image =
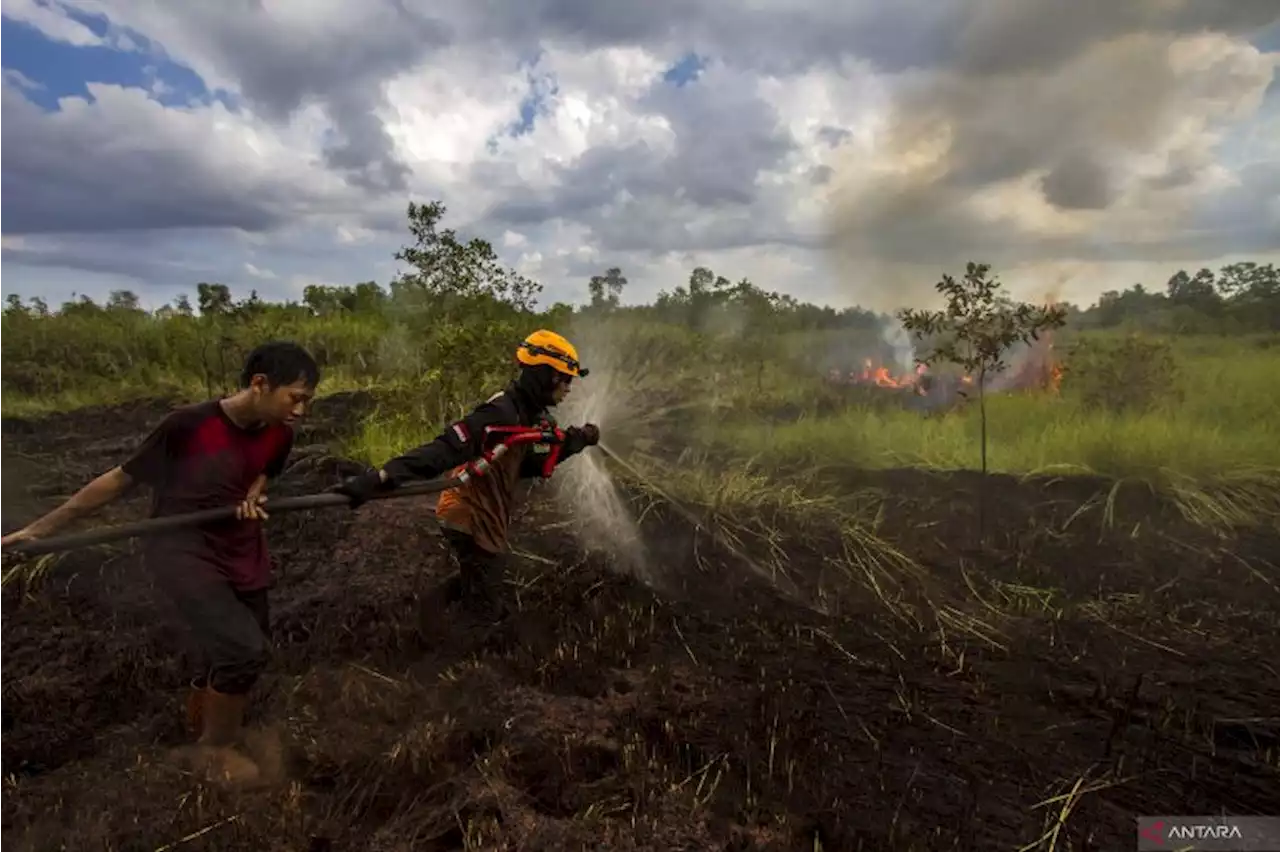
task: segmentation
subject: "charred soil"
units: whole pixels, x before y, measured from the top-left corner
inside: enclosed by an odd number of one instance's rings
[[[4,841],[16,849],[444,850],[449,849],[831,850],[1053,848],[1130,849],[1138,814],[1280,813],[1280,676],[1280,534],[1273,528],[1226,531],[1198,527],[1151,492],[1111,493],[1106,482],[989,482],[990,535],[974,540],[974,480],[895,470],[832,482],[878,505],[875,526],[816,519],[719,518],[698,529],[641,493],[633,494],[652,571],[644,584],[578,541],[569,508],[547,494],[535,495],[519,522],[507,580],[515,612],[499,632],[481,632],[440,599],[448,566],[427,498],[386,501],[359,510],[283,515],[268,522],[277,565],[272,617],[276,659],[252,709],[256,756],[279,767],[275,784],[241,792],[203,784],[171,757],[183,740],[177,635],[130,544],[69,553],[37,570],[7,576],[3,602]],[[4,459],[33,472],[19,494],[6,477],[6,528],[119,461],[165,406],[142,405],[4,425]],[[324,450],[340,432],[331,420],[299,436],[300,456],[273,493],[305,493],[331,485],[345,468]],[[112,509],[105,521],[139,516],[141,496]],[[778,577],[773,582],[745,566],[739,552]],[[337,400],[348,415],[368,401]]]

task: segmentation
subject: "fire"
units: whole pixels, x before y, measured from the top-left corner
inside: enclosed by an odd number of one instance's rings
[[[959,390],[962,396],[966,394],[960,389],[973,387],[976,381],[974,376],[967,374],[947,376],[933,373],[924,365],[918,365],[912,372],[904,373],[866,358],[861,368],[847,372],[837,369],[830,370],[829,379],[832,383],[913,391],[917,395],[927,397],[940,394],[950,399]],[[1037,341],[1033,341],[1029,347],[1014,354],[1007,360],[1011,365],[1001,374],[987,378],[987,392],[1032,391],[1058,392],[1063,374],[1062,366],[1056,356],[1051,335],[1044,335]]]
[[[1038,339],[1031,342],[1028,349],[1015,360],[1010,382],[1001,382],[1001,390],[1046,390],[1055,394],[1059,392],[1064,369],[1055,352],[1053,329],[1042,332]],[[1052,292],[1045,295],[1044,302],[1045,307],[1052,307],[1059,301]]]
[[[976,384],[976,376],[951,372],[934,373],[924,365],[918,365],[913,371],[904,372],[866,358],[861,368],[847,371],[837,368],[831,370],[828,377],[832,383],[858,386],[905,390],[947,406],[970,396],[968,389]],[[1004,355],[1005,369],[986,378],[985,388],[988,393],[1021,392],[1043,392],[1058,393],[1064,372],[1054,349],[1053,331],[1048,330],[1026,345],[1017,345]],[[1058,301],[1051,292],[1044,299],[1046,306],[1051,306]]]
[[[850,374],[851,383],[862,384],[873,384],[881,387],[896,388],[903,388],[915,386],[919,377],[925,373],[924,365],[918,366],[914,372],[907,374],[893,375],[887,366],[875,366],[872,359],[865,359],[861,373]]]

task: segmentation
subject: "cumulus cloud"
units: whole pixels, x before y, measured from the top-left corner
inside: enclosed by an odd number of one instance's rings
[[[307,157],[305,126],[265,132],[251,114],[229,112],[220,102],[194,108],[166,108],[141,89],[89,83],[90,99],[64,98],[59,111],[48,114],[31,103],[5,78],[0,129],[3,136],[3,216],[6,233],[102,232],[178,228],[236,228],[261,232],[302,217],[330,212],[342,201],[341,181]]]
[[[681,282],[695,264],[807,297],[884,306],[924,297],[941,269],[982,258],[1034,279],[1088,272],[1091,280],[1245,253],[1276,253],[1279,154],[1271,142],[1243,143],[1240,129],[1275,115],[1275,58],[1249,39],[1280,16],[1275,0],[1078,0],[899,0],[762,0],[746,7],[731,0],[492,0],[389,0],[357,4],[325,0],[239,0],[213,5],[124,0],[24,0],[3,12],[65,43],[161,56],[193,70],[218,97],[161,103],[155,90],[93,84],[90,99],[64,99],[58,111],[43,111],[25,96],[40,82],[6,70],[3,109],[5,234],[29,237],[20,249],[5,240],[6,270],[61,265],[169,283],[187,273],[286,293],[308,280],[387,278],[409,200],[444,199],[452,225],[488,236],[513,264],[545,281],[549,299],[578,298],[587,278],[604,266],[622,265],[638,298]]]
[[[68,15],[64,6],[60,3],[42,3],[37,0],[7,0],[4,6],[4,16],[40,30],[53,40],[79,46],[95,46],[104,44],[104,39],[95,33],[90,27]]]

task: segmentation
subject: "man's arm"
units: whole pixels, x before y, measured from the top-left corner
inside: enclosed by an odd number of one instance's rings
[[[170,467],[174,452],[187,426],[186,416],[174,412],[162,420],[143,441],[128,460],[98,477],[78,491],[59,507],[23,528],[3,538],[3,544],[49,536],[76,520],[88,515],[116,499],[140,483],[155,485],[162,481]]]
[[[269,518],[268,514],[263,508],[262,504],[266,502],[265,491],[269,479],[267,474],[263,473],[256,477],[247,492],[245,497],[236,507],[236,517],[241,520],[265,520]]]
[[[283,473],[294,442],[293,430],[285,429],[276,451],[263,470],[252,482],[243,501],[236,508],[237,519],[246,520],[266,520],[270,515],[261,507],[266,501],[265,491],[269,481],[278,477]]]
[[[118,465],[91,481],[58,507],[22,529],[3,537],[0,544],[7,545],[18,541],[42,538],[52,535],[72,522],[92,513],[127,492],[136,482]]]

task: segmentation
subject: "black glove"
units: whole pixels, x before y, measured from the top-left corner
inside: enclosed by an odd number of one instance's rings
[[[347,478],[340,484],[332,488],[332,492],[344,495],[350,498],[350,506],[354,509],[361,505],[377,494],[390,489],[395,486],[382,480],[378,469],[370,469],[362,473]]]
[[[588,423],[583,425],[580,430],[586,446],[593,446],[598,444],[600,439],[600,431],[597,425]]]

